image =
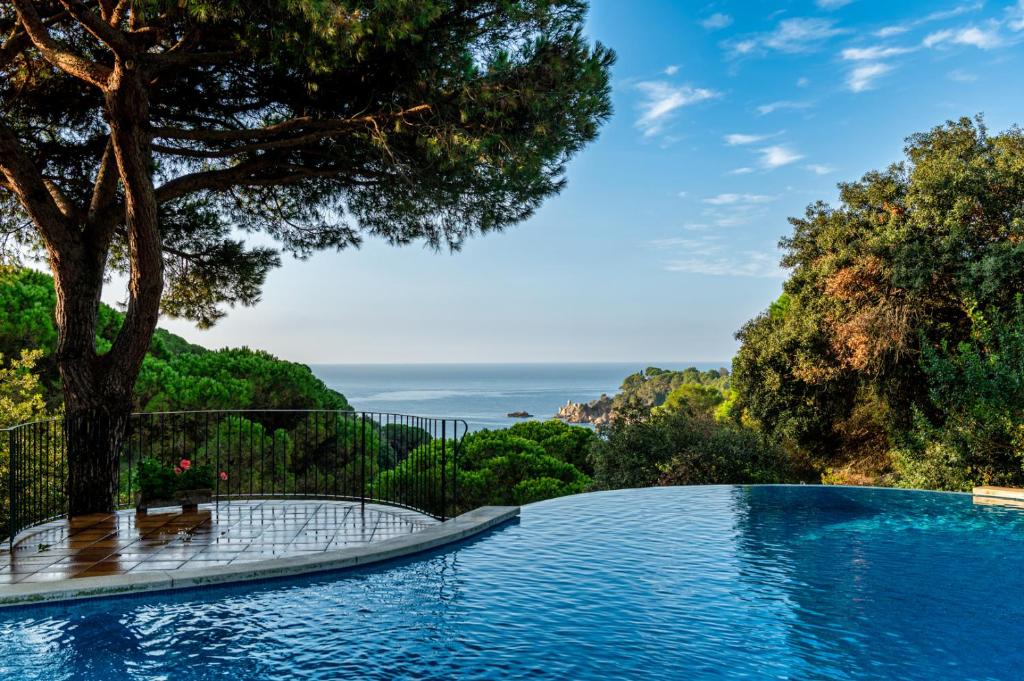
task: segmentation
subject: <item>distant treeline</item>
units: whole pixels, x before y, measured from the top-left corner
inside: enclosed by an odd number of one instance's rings
[[[350,409],[344,395],[329,388],[304,365],[279,359],[266,352],[244,348],[207,350],[163,329],[157,329],[135,388],[134,405],[135,411],[157,411],[203,409]],[[59,410],[62,401],[56,364],[53,355],[57,342],[54,314],[56,299],[51,276],[29,269],[8,267],[0,269],[0,363],[9,364],[26,352],[33,354],[32,370],[38,377],[42,396],[50,410]],[[95,344],[100,352],[110,347],[123,321],[123,313],[101,303]]]
[[[730,375],[648,369],[625,379],[620,393],[601,402],[610,416],[594,449],[595,482],[600,488],[667,483],[799,480],[966,490],[981,484],[1024,486],[1024,134],[1018,127],[993,136],[980,120],[960,119],[908,139],[905,161],[840,186],[840,205],[811,204],[804,217],[792,219],[793,233],[782,241],[784,265],[790,273],[780,298],[736,334],[741,344]]]

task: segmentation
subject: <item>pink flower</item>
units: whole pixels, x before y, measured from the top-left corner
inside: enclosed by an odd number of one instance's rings
[[[179,467],[175,467],[174,470],[174,471],[176,475],[180,475],[183,473],[183,469]]]
[[[221,472],[220,472],[219,476],[222,481],[226,481],[228,480],[228,476],[227,472],[223,471]]]
[[[183,471],[187,471],[191,467],[191,463],[190,460],[186,459],[182,459],[180,462],[179,466]]]

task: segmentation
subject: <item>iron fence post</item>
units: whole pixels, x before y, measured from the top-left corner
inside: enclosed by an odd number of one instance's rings
[[[366,457],[365,453],[366,445],[366,414],[364,411],[361,416],[361,432],[360,463],[361,470],[360,479],[360,492],[361,510],[365,510],[365,465]]]
[[[459,455],[462,439],[468,429],[468,425],[464,424],[465,426],[461,435],[459,435],[459,421],[453,421],[453,427],[455,436],[453,440],[453,463],[452,486],[452,508],[453,516],[458,510],[458,486],[459,464]]]
[[[17,532],[16,509],[15,482],[15,430],[12,428],[7,430],[8,442],[9,449],[8,456],[8,503],[9,525],[9,539],[10,549],[13,554],[14,542]]]
[[[447,463],[446,452],[446,429],[447,421],[442,419],[441,459],[441,521],[447,520],[446,490],[447,484],[447,474],[446,467]]]
[[[216,436],[214,440],[215,442],[215,465],[214,469],[215,477],[215,509],[219,511],[221,474],[222,470],[221,465],[220,438],[220,423],[219,419],[215,419]],[[206,414],[206,432],[205,434],[207,450],[211,439],[209,427],[209,411]]]

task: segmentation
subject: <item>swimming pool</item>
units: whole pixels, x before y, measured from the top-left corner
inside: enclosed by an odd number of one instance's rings
[[[826,487],[713,487],[650,488],[582,495],[524,506],[520,522],[446,551],[376,569],[253,585],[23,609],[0,613],[0,679],[212,679],[574,678],[1019,679],[1024,655],[1024,510],[974,506],[969,495]]]

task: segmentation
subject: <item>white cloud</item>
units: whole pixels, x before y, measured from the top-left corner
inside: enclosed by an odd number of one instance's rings
[[[750,167],[740,167],[732,170],[727,174],[734,175],[744,175],[753,173],[754,169]]]
[[[770,135],[756,135],[736,133],[725,135],[723,139],[727,145],[732,146],[746,145],[762,141],[768,138]]]
[[[968,13],[980,10],[984,7],[984,0],[979,0],[975,2],[962,4],[947,10],[936,11],[916,20],[900,24],[884,27],[874,32],[875,36],[884,38],[905,33],[918,26],[928,23],[956,17]]]
[[[874,63],[860,66],[852,70],[849,75],[847,81],[848,88],[853,92],[857,93],[872,89],[875,80],[892,70],[891,66],[881,63]]]
[[[812,172],[818,175],[825,175],[833,173],[836,170],[832,167],[827,165],[817,164],[810,164],[805,167]]]
[[[816,0],[817,6],[823,9],[830,10],[841,8],[853,2],[853,0]]]
[[[950,29],[938,31],[926,36],[922,43],[925,47],[932,48],[941,46],[949,43],[959,45],[971,46],[984,50],[994,49],[1004,43],[996,28],[982,29],[974,26],[954,30]]]
[[[935,32],[926,36],[922,43],[926,47],[930,48],[947,41],[953,37],[954,33],[952,30],[947,29],[941,31]]]
[[[727,27],[733,23],[732,17],[723,13],[714,13],[700,22],[700,25],[707,30],[719,30]]]
[[[777,197],[765,195],[750,194],[724,193],[716,196],[703,199],[704,203],[717,206],[743,204],[753,204],[766,203],[776,201]]]
[[[757,47],[758,43],[754,40],[743,40],[732,45],[732,50],[734,54],[739,55],[747,54],[753,52]]]
[[[809,108],[813,105],[809,102],[781,100],[761,105],[757,108],[759,115],[767,115],[779,110],[790,109],[796,110]]]
[[[908,32],[911,28],[901,25],[890,26],[884,27],[874,32],[874,36],[882,38],[890,37]]]
[[[762,278],[785,278],[786,272],[778,266],[778,254],[752,251],[738,252],[727,252],[723,254],[721,250],[713,250],[695,254],[686,253],[684,257],[672,260],[666,263],[665,267],[667,271],[716,276],[749,277]]]
[[[1001,45],[1003,41],[999,35],[997,30],[985,30],[975,27],[969,27],[959,31],[954,38],[954,43],[972,46],[985,50],[992,49]]]
[[[782,145],[776,145],[760,149],[762,167],[771,170],[793,163],[802,159],[802,155]]]
[[[769,197],[753,202],[743,202],[742,197],[735,203],[727,203],[718,205],[708,204],[703,213],[705,217],[703,221],[709,223],[716,228],[731,228],[750,224],[756,221],[764,221],[768,213],[768,203],[775,198]]]
[[[1014,32],[1024,31],[1024,0],[1019,0],[1016,4],[1007,8],[1007,25],[1010,30]]]
[[[958,82],[967,83],[976,81],[979,77],[975,74],[961,69],[954,69],[947,74],[949,79]]]
[[[719,93],[709,89],[692,87],[687,85],[676,86],[660,81],[639,82],[636,86],[645,96],[639,107],[641,114],[635,124],[645,137],[652,137],[661,132],[673,113],[680,108],[717,97]]]
[[[720,238],[712,235],[708,235],[700,238],[690,238],[676,237],[651,240],[648,244],[660,249],[671,248],[679,248],[684,249],[695,255],[709,255],[718,251],[722,248],[713,242]]]
[[[784,278],[786,273],[778,265],[779,255],[777,251],[739,251],[724,241],[720,235],[708,234],[701,236],[664,238],[647,242],[647,245],[659,250],[668,252],[669,258],[664,264],[664,269],[668,271],[716,276],[756,277]]]
[[[678,65],[669,65],[663,70],[664,74],[671,76],[677,74],[680,68]]]
[[[849,61],[878,60],[913,52],[916,48],[902,47],[893,47],[871,46],[864,48],[849,48],[842,50],[841,55],[843,59]]]
[[[981,10],[984,6],[984,0],[978,0],[974,2],[961,4],[948,10],[940,10],[927,15],[922,19],[914,23],[921,23],[941,20],[956,17],[971,12]]]
[[[835,27],[835,21],[821,18],[794,18],[780,21],[773,31],[753,36],[742,40],[722,43],[731,51],[733,56],[740,56],[759,51],[772,50],[785,53],[799,53],[812,51],[818,48],[831,37],[842,34],[844,30]]]
[[[781,21],[774,32],[765,37],[763,43],[766,47],[783,52],[803,52],[812,49],[822,42],[833,36],[841,34],[843,31],[834,27],[834,21],[815,18],[795,18]]]

